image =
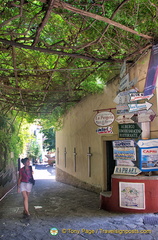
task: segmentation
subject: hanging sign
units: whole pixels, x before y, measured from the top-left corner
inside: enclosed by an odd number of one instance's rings
[[[119,138],[138,138],[141,134],[142,130],[141,129],[138,125],[134,123],[129,123],[131,124],[120,124],[119,127]]]
[[[137,167],[123,166],[115,166],[114,173],[114,174],[125,175],[131,175],[135,176],[139,174],[141,172]]]
[[[99,134],[113,134],[112,127],[108,126],[106,127],[102,127],[97,129],[96,132]]]
[[[144,102],[146,103],[138,104],[128,104],[129,108],[129,112],[134,112],[142,110],[149,110],[151,108],[152,104],[148,102]]]
[[[107,112],[103,111],[98,113],[97,113],[95,117],[94,116],[94,121],[96,125],[102,127],[107,126],[113,123],[114,119],[114,114],[111,112]]]
[[[145,100],[144,99],[150,100],[154,95],[154,94],[149,95],[145,96],[144,97],[144,93],[136,92],[132,92],[134,93],[129,93],[131,103],[133,101]]]

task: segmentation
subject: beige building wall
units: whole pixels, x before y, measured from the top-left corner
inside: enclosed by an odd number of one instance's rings
[[[84,99],[68,112],[63,119],[63,128],[56,133],[56,174],[57,180],[63,182],[87,189],[98,192],[100,191],[107,190],[107,177],[106,170],[107,166],[106,151],[106,141],[118,140],[118,125],[115,120],[111,125],[113,129],[113,134],[98,134],[96,131],[98,127],[94,122],[95,110],[106,109],[115,108],[116,104],[113,101],[117,94],[119,82],[119,78],[105,86],[104,93],[90,96]],[[130,81],[137,76],[138,81],[135,87],[141,92],[143,92],[149,60],[150,52],[147,55],[140,58],[138,62],[131,67],[128,71],[130,75]],[[152,138],[157,138],[158,124],[158,118],[156,117],[150,126]],[[157,94],[149,101],[154,104],[152,108],[157,114]],[[91,171],[89,176],[88,157],[89,148],[92,155],[90,158],[91,160]],[[116,109],[111,109],[111,111],[117,118]],[[157,88],[155,92],[156,94]]]

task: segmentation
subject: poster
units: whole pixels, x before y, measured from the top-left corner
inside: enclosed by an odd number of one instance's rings
[[[126,147],[120,148],[122,147],[118,148],[115,148],[115,147],[113,148],[114,160],[127,160],[136,161],[136,154],[135,147]]]
[[[150,147],[148,148],[140,148],[139,153],[140,167],[141,171],[158,171],[158,147]]]
[[[137,209],[145,209],[145,184],[143,183],[124,182],[123,182],[119,182],[119,201],[120,207],[126,208]]]
[[[133,140],[115,140],[117,141],[113,141],[113,154],[114,160],[123,160],[127,161],[131,160],[132,161],[136,161],[136,154],[135,141]]]

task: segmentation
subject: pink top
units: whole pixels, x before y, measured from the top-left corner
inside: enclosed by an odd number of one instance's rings
[[[27,182],[28,183],[30,178],[32,177],[32,167],[31,166],[27,169],[24,167],[20,169],[19,173],[21,177],[21,182]]]

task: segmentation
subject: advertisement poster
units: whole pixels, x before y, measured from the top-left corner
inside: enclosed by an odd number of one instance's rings
[[[136,161],[136,154],[135,147],[131,147],[117,148],[114,147],[113,150],[114,156],[114,160],[127,160]]]
[[[140,148],[139,152],[140,154],[139,153],[140,167],[141,171],[158,171],[158,147],[150,147],[148,148]]]
[[[129,160],[134,161],[136,161],[136,150],[135,145],[136,145],[134,140],[115,140],[117,141],[113,141],[113,152],[114,160],[124,160],[129,162]]]
[[[153,93],[156,86],[156,82],[158,77],[158,43],[157,45],[153,45],[151,52],[151,53],[148,69],[145,85],[144,92],[144,96],[149,95]]]
[[[140,183],[126,182],[119,182],[119,201],[120,207],[126,208],[137,209],[145,209],[145,187],[144,183]]]

